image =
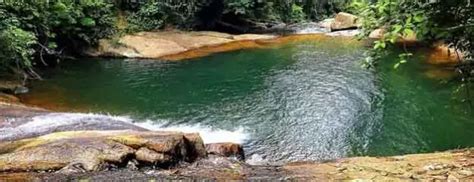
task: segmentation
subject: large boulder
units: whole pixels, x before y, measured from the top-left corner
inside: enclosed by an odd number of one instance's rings
[[[338,13],[331,24],[330,29],[331,27],[331,31],[345,30],[350,29],[355,29],[359,27],[359,19],[357,16],[347,13],[343,12],[339,12],[341,13]]]
[[[0,172],[48,171],[60,170],[62,168],[73,166],[77,168],[81,168],[85,171],[98,171],[105,170],[111,167],[127,164],[131,160],[136,160],[140,162],[153,163],[159,166],[165,165],[166,166],[173,165],[183,161],[190,162],[206,156],[203,143],[198,134],[185,134],[178,132],[157,132],[135,131],[76,131],[55,133],[35,138],[26,139],[15,141],[8,141],[0,142]]]

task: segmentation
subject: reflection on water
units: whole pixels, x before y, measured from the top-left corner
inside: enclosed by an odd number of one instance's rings
[[[127,116],[141,125],[153,129],[185,129],[191,131],[200,131],[207,141],[242,141],[249,158],[273,162],[281,162],[303,160],[322,160],[354,155],[385,155],[438,150],[474,145],[474,128],[472,115],[466,113],[462,104],[452,100],[452,89],[456,84],[442,84],[432,76],[426,76],[423,64],[416,63],[393,70],[390,56],[376,72],[360,67],[363,49],[358,43],[337,38],[322,38],[317,41],[308,41],[279,46],[217,54],[202,58],[178,62],[168,62],[156,60],[86,60],[62,63],[63,69],[49,70],[47,80],[33,85],[32,93],[22,98],[27,102],[47,107],[53,103],[55,107],[70,110]]]

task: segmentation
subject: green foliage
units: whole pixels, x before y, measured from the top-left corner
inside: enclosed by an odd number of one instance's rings
[[[224,13],[232,13],[236,15],[251,15],[256,12],[254,12],[254,8],[256,7],[256,3],[258,2],[251,0],[236,0],[238,1],[232,0],[226,0],[224,1],[225,7]]]
[[[457,56],[462,61],[456,68],[456,72],[460,73],[461,88],[465,88],[466,93],[470,93],[469,88],[471,88],[470,84],[474,81],[474,5],[468,0],[455,0],[449,1],[435,0],[413,1],[402,1],[380,0],[375,1],[363,0],[354,0],[353,5],[363,19],[362,37],[366,37],[374,30],[378,28],[384,29],[384,36],[379,40],[374,43],[373,50],[369,52],[366,61],[367,65],[371,66],[374,65],[387,48],[395,44],[400,38],[415,34],[418,40],[431,44],[438,42],[443,43],[454,49],[453,54],[458,54],[460,51],[464,56]],[[394,65],[394,69],[398,68],[401,64],[406,63],[408,58],[413,55],[407,52],[400,55],[400,61]]]
[[[173,0],[167,1],[152,1],[138,2],[134,4],[117,4],[118,7],[128,12],[127,18],[129,25],[128,30],[129,32],[160,29],[168,25],[176,26],[182,28],[190,28],[196,26],[197,22],[206,22],[209,20],[198,20],[197,12],[208,11],[205,8],[211,5],[216,6],[210,9],[217,12],[204,12],[215,15],[213,17],[205,16],[205,18],[219,20],[227,17],[232,20],[241,20],[249,22],[278,22],[293,23],[305,21],[309,18],[318,20],[335,13],[343,9],[349,0],[310,0],[306,1],[288,0],[269,0],[265,1],[259,0],[193,0],[189,1]]]
[[[336,13],[343,11],[345,12],[349,11],[348,6],[350,4],[351,0],[307,0],[302,2],[305,2],[300,4],[304,9],[304,11],[308,18],[312,20],[321,20],[325,18],[331,17]]]
[[[129,16],[127,18],[129,25],[128,30],[129,32],[144,31],[154,30],[162,28],[167,25],[178,26],[182,28],[190,27],[195,16],[195,14],[198,10],[197,1],[193,1],[185,2],[177,0],[164,2],[162,1],[151,1],[143,3],[139,3],[135,6],[138,6],[137,10],[132,10],[134,9],[128,11]]]
[[[306,16],[304,12],[303,13],[303,8],[300,6],[296,4],[292,4],[290,17],[290,21],[297,22],[299,22],[304,21]]]
[[[210,22],[216,22],[225,18],[236,21],[230,23],[243,22],[279,22],[294,23],[304,21],[308,19],[321,19],[324,14],[328,15],[340,10],[347,0],[310,0],[306,1],[288,0],[193,0],[185,1],[179,0],[157,1],[135,1],[131,2],[102,0],[52,0],[48,1],[0,1],[0,31],[2,35],[2,49],[0,53],[2,68],[18,66],[26,70],[31,68],[34,63],[33,59],[45,63],[52,59],[43,59],[43,57],[56,57],[68,53],[72,53],[97,43],[98,40],[117,33],[116,19],[119,14],[125,28],[120,28],[125,31],[120,33],[155,30],[170,26],[181,28],[189,28],[198,27],[200,22],[207,25],[209,21],[199,20],[197,14],[209,10],[205,8],[212,4],[214,12],[208,12],[204,18],[215,19]],[[12,35],[20,36],[16,39],[12,39]]]
[[[467,54],[467,59],[471,59],[473,50],[472,43],[474,15],[474,8],[466,1],[428,1],[424,2],[410,1],[400,1],[380,0],[373,2],[366,0],[355,0],[352,4],[354,8],[358,10],[359,15],[363,17],[362,37],[366,37],[374,30],[378,28],[384,29],[384,35],[381,40],[375,41],[374,50],[375,55],[381,53],[388,47],[396,43],[400,38],[412,35],[416,35],[417,39],[432,42],[440,41],[448,43],[450,46]],[[400,57],[405,58],[411,55],[407,54]],[[401,59],[402,62],[407,59]]]
[[[65,50],[77,51],[84,47],[95,44],[98,39],[105,37],[114,33],[114,24],[113,5],[104,0],[88,1],[9,1],[0,3],[0,18],[1,43],[0,58],[2,58],[2,67],[19,67],[19,69],[28,70],[32,73],[31,68],[34,64],[33,57],[37,57],[45,63],[42,58],[45,56],[59,56]]]
[[[37,42],[37,40],[33,33],[24,30],[14,26],[10,26],[3,29],[0,33],[0,69],[4,69],[1,71],[12,71],[7,69],[9,69],[13,66],[20,68],[30,68],[32,65],[32,57],[35,51],[34,48]]]

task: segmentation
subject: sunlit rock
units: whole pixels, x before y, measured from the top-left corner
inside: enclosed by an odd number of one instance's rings
[[[202,48],[216,46],[239,41],[258,40],[262,40],[276,38],[274,35],[256,34],[251,34],[233,35],[224,33],[207,31],[199,32],[166,31],[165,31],[160,32],[142,32],[125,36],[115,39],[99,41],[97,48],[86,51],[86,54],[93,56],[103,56],[135,58],[161,58],[186,52]]]
[[[150,132],[128,131],[73,131],[55,133],[35,138],[26,139],[15,141],[8,141],[0,142],[0,171],[5,172],[38,171],[50,171],[58,170],[73,164],[82,168],[86,171],[100,171],[105,170],[110,166],[121,164],[126,164],[131,157],[136,156],[137,160],[141,161],[165,163],[171,164],[183,161],[191,162],[196,159],[204,157],[204,144],[198,140],[192,139],[187,139],[185,134],[178,132]]]
[[[359,18],[356,16],[348,13],[342,12],[341,12],[337,14],[330,26],[331,27],[331,31],[345,30],[348,29],[355,29],[359,27]]]

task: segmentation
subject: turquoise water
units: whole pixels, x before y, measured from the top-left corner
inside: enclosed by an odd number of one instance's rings
[[[348,156],[367,155],[377,156],[442,150],[474,146],[474,118],[467,104],[459,101],[463,93],[454,93],[457,83],[449,82],[450,76],[443,76],[442,69],[420,63],[423,57],[393,70],[394,57],[388,56],[376,70],[363,69],[360,63],[365,48],[357,43],[337,38],[329,38],[325,40],[293,43],[262,49],[254,49],[216,54],[206,57],[176,62],[156,60],[108,59],[88,59],[63,62],[57,69],[45,70],[46,80],[32,84],[32,92],[23,98],[26,102],[46,107],[131,117],[136,123],[145,123],[162,127],[194,127],[205,128],[209,131],[230,131],[238,135],[221,134],[213,137],[232,138],[241,137],[249,160],[261,160],[275,162],[306,160],[324,160]]]

